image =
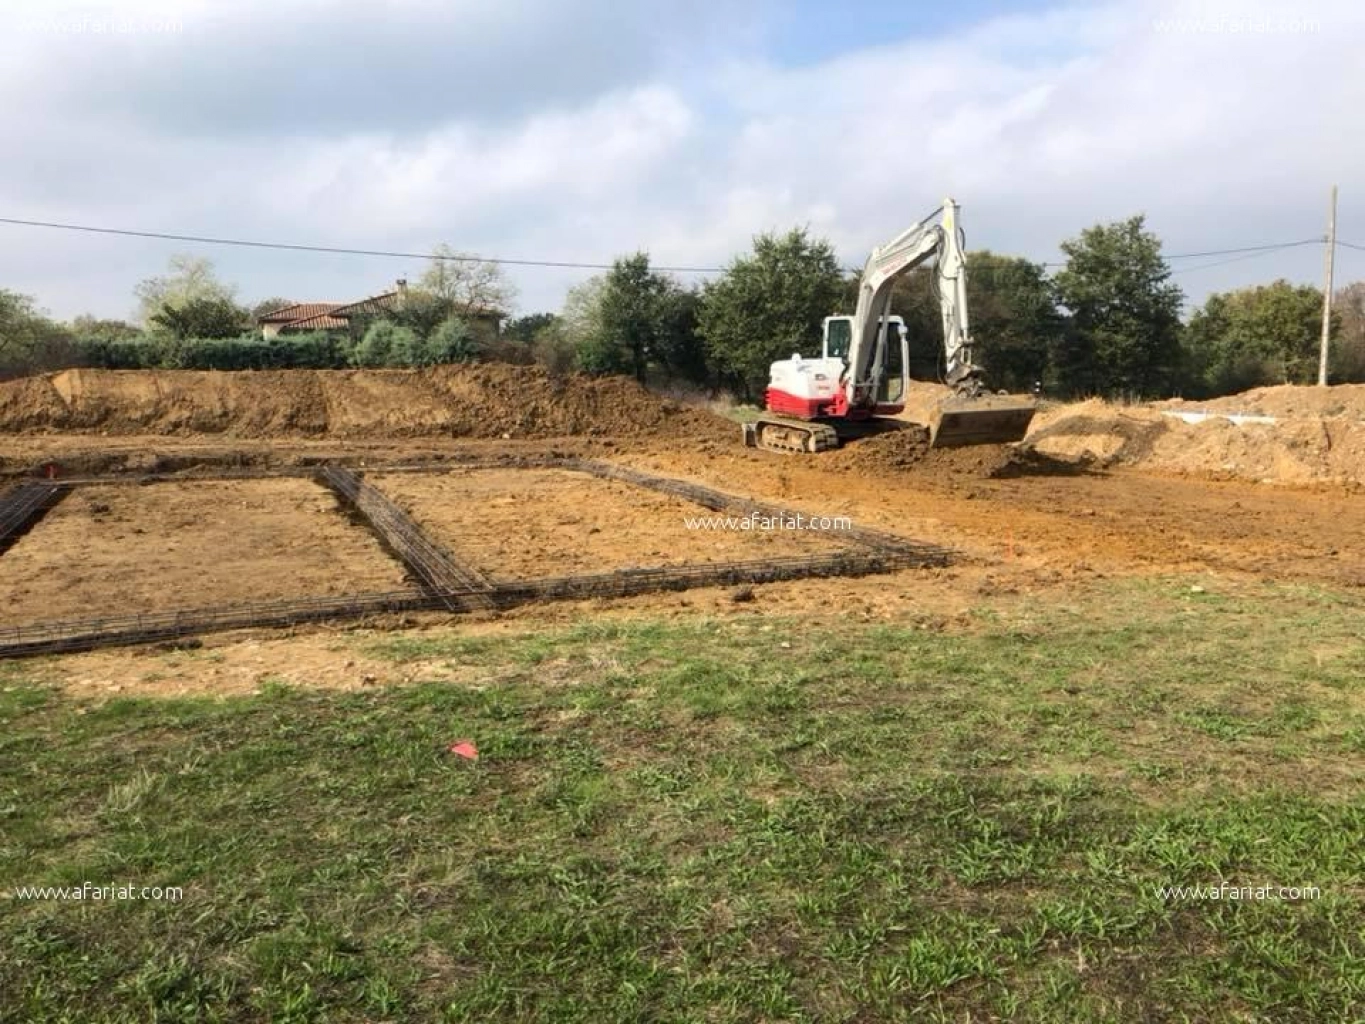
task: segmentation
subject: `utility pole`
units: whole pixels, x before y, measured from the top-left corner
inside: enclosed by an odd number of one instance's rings
[[[1329,218],[1325,264],[1324,302],[1322,320],[1318,381],[1318,386],[1326,386],[1328,382],[1328,357],[1331,323],[1334,259],[1336,240],[1336,220],[1337,186],[1332,185],[1329,209]]]

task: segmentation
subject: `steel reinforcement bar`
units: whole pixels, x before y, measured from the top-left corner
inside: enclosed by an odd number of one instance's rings
[[[437,592],[406,591],[247,605],[238,607],[45,623],[24,627],[0,628],[0,660],[175,640],[203,634],[249,628],[284,627],[328,620],[353,619],[387,613],[449,609],[461,611],[489,604],[501,610],[539,601],[623,597],[658,591],[677,591],[706,586],[768,583],[806,578],[853,577],[944,565],[950,560],[944,549],[926,548],[921,551],[839,553],[831,555],[630,570],[602,574],[554,577],[493,583],[489,589],[467,587]]]
[[[322,468],[318,475],[325,484],[355,507],[384,542],[410,570],[426,592],[433,595],[450,595],[446,605],[455,611],[471,600],[488,607],[491,601],[480,599],[477,595],[492,592],[492,581],[474,567],[461,563],[453,554],[430,539],[412,518],[386,495],[348,468],[333,464]]]
[[[735,496],[701,485],[648,473],[615,464],[585,459],[566,459],[556,463],[561,468],[576,469],[604,479],[615,479],[683,499],[713,510],[742,516],[751,515],[804,524],[800,528],[812,531],[824,530],[815,522],[817,518],[783,506]],[[877,530],[847,523],[838,527],[837,534],[877,550],[896,552],[922,552],[933,550],[946,554],[947,550]]]
[[[0,495],[0,554],[2,554],[45,514],[69,493],[70,488],[64,484],[32,482],[19,484]]]
[[[616,479],[693,502],[704,507],[737,515],[759,515],[795,522],[798,512],[787,507],[732,495],[711,488],[618,465],[574,456],[523,454],[495,456],[473,453],[451,453],[439,462],[374,466],[375,471],[392,474],[405,473],[447,473],[454,469],[556,469],[582,472],[602,478]],[[244,479],[287,476],[320,476],[345,467],[338,463],[328,463],[320,470],[316,465],[262,469],[250,468],[203,475],[184,476],[157,473],[118,478],[98,477],[70,478],[68,484],[111,483],[189,482],[213,479]],[[924,544],[883,531],[847,524],[838,530],[839,535],[877,550],[924,550]],[[806,529],[819,530],[805,515]]]

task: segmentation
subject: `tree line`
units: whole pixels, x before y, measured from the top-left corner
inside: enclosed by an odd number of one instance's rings
[[[542,364],[554,373],[627,374],[648,385],[729,393],[741,401],[760,401],[772,360],[817,351],[822,318],[854,308],[858,278],[842,269],[831,244],[802,228],[761,235],[715,279],[691,288],[655,268],[643,251],[616,259],[611,269],[571,289],[560,310],[511,318],[498,333],[486,329],[477,311],[509,308],[516,295],[500,266],[440,247],[400,307],[354,316],[346,330],[261,338],[259,319],[290,301],[275,297],[244,307],[203,258],[173,256],[168,274],[138,284],[136,323],[83,316],[62,324],[43,315],[31,297],[0,289],[0,377],[71,367],[237,369],[418,366],[484,360]],[[1060,245],[1066,261],[1055,274],[1025,258],[981,251],[967,253],[968,295],[975,354],[993,388],[1022,392],[1038,384],[1057,397],[1210,397],[1264,385],[1315,381],[1322,301],[1321,290],[1281,280],[1211,296],[1183,319],[1184,296],[1142,216],[1086,229]],[[908,323],[912,377],[933,380],[942,374],[942,330],[933,269],[919,267],[896,282],[890,309]],[[1365,282],[1356,282],[1335,295],[1331,381],[1365,381]]]

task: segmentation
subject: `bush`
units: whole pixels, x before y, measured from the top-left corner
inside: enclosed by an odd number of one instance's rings
[[[407,327],[400,326],[389,320],[378,320],[370,326],[352,352],[350,358],[352,365],[360,367],[385,367],[399,365],[398,359],[409,358],[418,350],[418,339],[414,331]]]
[[[452,317],[443,321],[433,330],[420,350],[418,357],[409,365],[429,365],[471,362],[479,355],[478,346],[469,325],[459,318]]]
[[[78,366],[122,370],[150,368],[157,365],[156,352],[145,336],[139,336],[128,338],[93,337],[76,338],[73,344],[72,366]]]
[[[624,375],[632,372],[628,350],[614,342],[603,333],[596,332],[583,338],[576,346],[574,356],[576,368],[586,373],[596,375]]]
[[[561,321],[547,325],[537,332],[531,344],[531,353],[535,361],[545,367],[550,374],[557,376],[568,374],[574,367],[576,359],[576,347]]]

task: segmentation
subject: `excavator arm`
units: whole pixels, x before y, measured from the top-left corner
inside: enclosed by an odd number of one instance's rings
[[[896,280],[935,256],[946,363],[946,382],[959,392],[974,397],[980,393],[980,370],[972,363],[966,294],[966,270],[961,230],[957,222],[958,205],[949,197],[938,210],[871,253],[861,277],[848,358],[849,407],[858,408],[874,403],[885,359],[886,327],[892,291]]]
[[[1024,437],[1035,411],[1033,403],[984,394],[983,370],[972,361],[972,340],[969,327],[963,235],[958,222],[958,205],[948,197],[939,209],[871,254],[862,274],[853,322],[845,386],[849,408],[873,408],[884,371],[889,308],[894,281],[936,255],[935,271],[942,323],[946,382],[956,394],[937,408],[929,425],[932,446],[944,447],[1017,441]]]

